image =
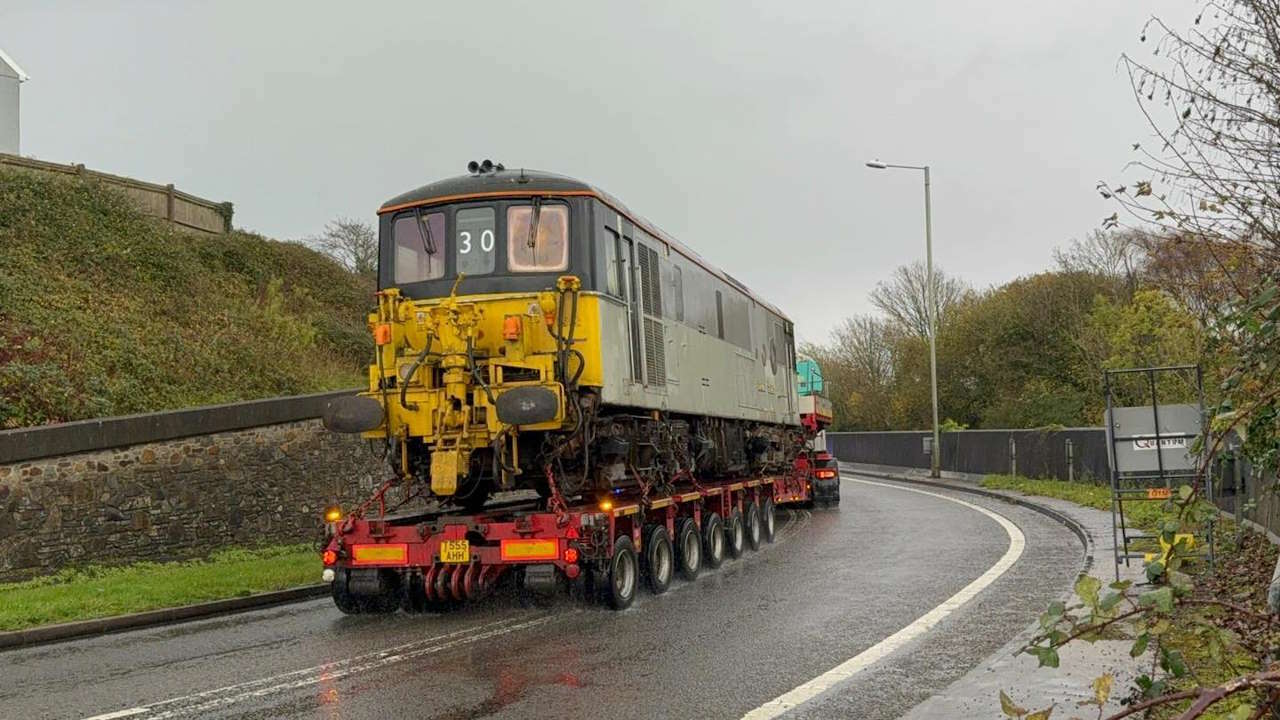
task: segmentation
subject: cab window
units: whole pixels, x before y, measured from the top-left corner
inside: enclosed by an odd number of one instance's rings
[[[442,278],[445,271],[445,248],[446,238],[444,213],[408,214],[398,216],[393,225],[394,252],[393,265],[393,277],[396,285]]]
[[[530,233],[535,213],[532,205],[510,206],[507,212],[507,239],[508,269],[512,272],[541,272],[567,270],[568,266],[568,208],[562,205],[540,205],[537,213],[536,232]]]
[[[457,272],[467,275],[481,275],[493,273],[495,265],[495,213],[492,207],[459,209],[455,216],[455,259]]]

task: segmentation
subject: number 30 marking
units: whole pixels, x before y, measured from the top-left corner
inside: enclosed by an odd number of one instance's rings
[[[481,232],[480,245],[483,252],[492,252],[495,244],[495,236],[492,230],[487,229]],[[472,249],[471,239],[472,235],[470,231],[461,231],[459,234],[460,243],[459,254],[469,254]]]

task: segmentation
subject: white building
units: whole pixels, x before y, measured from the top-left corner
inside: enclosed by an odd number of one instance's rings
[[[0,153],[19,154],[20,147],[19,104],[19,85],[29,78],[12,58],[0,48]]]

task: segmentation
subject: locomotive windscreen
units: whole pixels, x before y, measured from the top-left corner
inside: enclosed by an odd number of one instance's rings
[[[570,268],[571,260],[569,207],[561,202],[514,200],[483,203],[464,203],[403,211],[395,215],[390,225],[391,241],[382,243],[382,277],[411,297],[429,297],[447,295],[452,281],[461,272],[478,283],[464,282],[464,291],[476,292],[477,284],[496,292],[499,278],[563,272]]]

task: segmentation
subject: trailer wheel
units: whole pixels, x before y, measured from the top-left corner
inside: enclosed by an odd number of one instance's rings
[[[339,568],[331,585],[331,593],[335,605],[342,613],[347,615],[360,614],[363,610],[362,605],[357,598],[350,593],[347,588],[348,571],[344,568]]]
[[[766,498],[761,506],[760,513],[761,536],[766,542],[770,543],[774,542],[775,536],[775,521],[776,509],[772,498]]]
[[[702,565],[702,545],[696,525],[692,518],[685,517],[677,522],[676,543],[679,550],[679,572],[686,581],[695,581]]]
[[[712,512],[704,515],[702,526],[702,539],[704,554],[703,561],[706,567],[713,569],[720,567],[724,559],[725,549],[725,537],[723,523],[720,517],[717,513]]]
[[[748,547],[753,551],[759,550],[761,542],[761,523],[760,510],[758,506],[755,502],[750,502],[747,506],[746,512],[744,516],[745,534]]]
[[[635,597],[638,581],[638,564],[636,552],[630,537],[623,535],[614,541],[614,551],[610,561],[608,585],[605,589],[607,601],[614,610],[623,610],[630,606]]]
[[[644,551],[647,583],[651,591],[656,595],[666,592],[670,587],[674,574],[674,551],[669,533],[664,525],[654,525],[647,530],[645,536]]]
[[[735,507],[730,514],[725,529],[727,544],[727,550],[730,557],[735,558],[741,557],[744,551],[745,543],[745,533],[742,512]]]

